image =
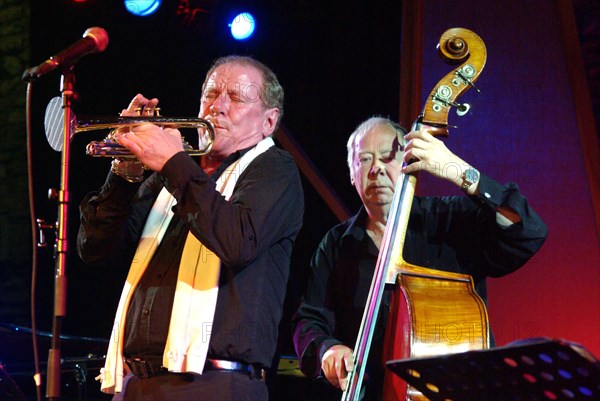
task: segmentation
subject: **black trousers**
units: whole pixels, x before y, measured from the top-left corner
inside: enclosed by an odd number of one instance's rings
[[[266,384],[258,379],[253,379],[242,373],[226,371],[206,371],[201,375],[190,373],[171,373],[142,379],[131,374],[125,377],[123,392],[115,395],[112,401],[268,401],[268,390]]]

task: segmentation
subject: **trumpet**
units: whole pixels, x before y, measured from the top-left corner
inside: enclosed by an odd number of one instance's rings
[[[174,118],[159,116],[123,116],[115,118],[100,117],[82,120],[77,120],[74,129],[75,133],[107,129],[111,130],[106,138],[102,141],[92,141],[86,147],[86,154],[93,157],[109,157],[125,159],[134,159],[135,157],[130,150],[120,145],[116,140],[114,136],[115,132],[121,129],[141,124],[148,123],[167,128],[188,128],[197,129],[200,140],[201,148],[196,149],[182,138],[184,150],[189,156],[199,156],[207,154],[211,151],[214,141],[214,128],[210,122],[201,118]]]

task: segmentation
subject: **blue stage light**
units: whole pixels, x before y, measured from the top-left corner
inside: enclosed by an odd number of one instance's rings
[[[239,40],[246,40],[250,38],[254,33],[255,29],[255,20],[252,14],[245,12],[237,15],[229,25],[231,29],[231,33],[234,39]]]
[[[147,16],[152,14],[160,7],[162,0],[125,0],[124,3],[127,10],[132,14],[138,16]]]

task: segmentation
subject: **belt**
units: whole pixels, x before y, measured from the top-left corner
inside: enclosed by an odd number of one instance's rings
[[[207,359],[205,365],[205,370],[220,371],[228,371],[240,373],[247,375],[251,379],[257,379],[266,382],[266,370],[255,365],[246,363],[223,360],[211,359]],[[125,362],[133,374],[141,378],[145,378],[167,374],[170,372],[164,367],[162,367],[162,359],[152,359],[126,358]]]
[[[205,370],[227,371],[231,371],[241,373],[249,376],[249,378],[261,380],[262,382],[266,382],[266,378],[267,374],[266,370],[255,365],[246,363],[223,360],[211,359],[207,359],[205,365]]]
[[[162,366],[162,358],[149,359],[133,358],[126,358],[125,362],[128,367],[133,374],[141,378],[146,378],[154,376],[162,375],[168,373],[168,370]]]

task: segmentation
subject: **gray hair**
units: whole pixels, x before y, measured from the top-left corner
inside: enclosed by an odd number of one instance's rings
[[[406,130],[397,123],[387,118],[378,116],[374,116],[359,124],[358,126],[350,136],[347,143],[347,161],[351,177],[352,179],[352,167],[355,155],[355,146],[357,141],[365,135],[381,125],[386,125],[392,128],[396,132],[399,143],[403,148],[406,144],[404,137]]]
[[[275,129],[276,130],[283,117],[284,111],[283,107],[284,99],[284,91],[275,74],[271,69],[261,62],[249,56],[230,55],[216,59],[206,74],[205,80],[202,86],[202,91],[206,90],[206,83],[208,79],[212,74],[216,68],[222,65],[231,63],[246,66],[251,66],[260,72],[262,76],[264,85],[259,89],[259,96],[264,108],[276,108],[280,111]]]

